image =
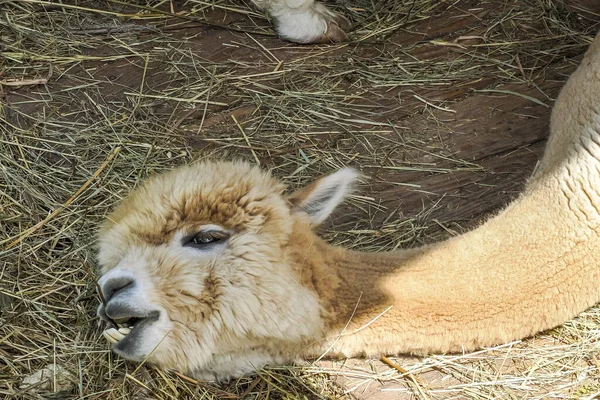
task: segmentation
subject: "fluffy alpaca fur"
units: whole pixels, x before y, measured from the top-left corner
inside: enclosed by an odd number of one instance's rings
[[[189,166],[155,177],[136,190],[111,214],[99,234],[99,260],[103,276],[99,282],[106,304],[99,306],[99,316],[118,325],[106,330],[106,337],[114,343],[114,351],[128,359],[147,361],[166,368],[174,368],[201,378],[223,379],[252,371],[268,363],[288,362],[300,357],[371,355],[467,351],[524,337],[558,326],[600,300],[600,34],[562,91],[553,110],[550,137],[543,160],[521,196],[508,207],[475,230],[446,241],[416,249],[373,254],[350,251],[325,243],[311,229],[326,218],[343,197],[357,174],[351,170],[341,170],[285,197],[284,186],[265,172],[244,163],[207,162]]]
[[[287,40],[298,43],[329,43],[342,41],[348,39],[344,29],[349,28],[349,21],[344,17],[331,11],[324,5],[314,0],[251,0],[260,9],[268,13],[274,20],[280,37]]]

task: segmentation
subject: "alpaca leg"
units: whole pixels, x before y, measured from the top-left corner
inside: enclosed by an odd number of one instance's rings
[[[284,39],[294,42],[301,43],[329,43],[343,41],[348,38],[343,28],[349,28],[349,23],[346,18],[329,10],[326,6],[313,0],[253,0],[256,5],[267,12],[274,18],[279,35]]]

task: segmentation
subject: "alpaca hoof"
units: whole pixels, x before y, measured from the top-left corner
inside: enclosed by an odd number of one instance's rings
[[[317,2],[305,9],[282,12],[274,15],[277,22],[277,29],[281,38],[297,43],[308,44],[318,44],[339,42],[347,40],[348,37],[345,31],[349,29],[351,25],[349,20],[345,17],[330,10],[322,4]]]
[[[327,24],[327,31],[309,43],[318,44],[324,44],[340,42],[347,41],[348,37],[342,26],[339,25],[337,21],[329,21]],[[349,24],[349,23],[345,17],[341,17]]]
[[[349,19],[344,16],[340,14],[335,14],[334,22],[339,26],[342,30],[347,31],[352,27],[352,25]]]

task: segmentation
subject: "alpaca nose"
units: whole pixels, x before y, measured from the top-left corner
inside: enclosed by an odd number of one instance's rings
[[[150,316],[153,310],[146,302],[142,286],[130,271],[119,268],[115,268],[102,276],[98,282],[104,301],[99,306],[97,313],[100,318],[108,322],[121,323],[131,323],[132,326],[138,321],[146,318]]]
[[[102,282],[100,286],[105,302],[109,302],[117,293],[123,292],[135,286],[135,279],[130,276],[113,276],[115,277],[110,277]]]

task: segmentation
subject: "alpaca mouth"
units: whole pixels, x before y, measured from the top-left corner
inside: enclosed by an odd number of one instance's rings
[[[160,311],[151,311],[146,316],[142,317],[135,316],[126,318],[126,317],[117,318],[110,321],[107,321],[110,327],[105,330],[102,333],[105,338],[114,345],[121,344],[121,348],[127,346],[127,342],[133,341],[137,337],[138,337],[141,330],[159,320],[160,316]]]
[[[118,327],[125,327],[129,329],[134,329],[135,325],[139,323],[141,321],[145,319],[145,317],[131,317],[129,318],[124,318],[112,319],[112,323]]]
[[[140,330],[156,322],[160,317],[160,311],[156,310],[142,310],[128,303],[124,303],[120,301],[109,301],[108,304],[99,306],[97,313],[101,320],[107,323],[108,327],[102,333],[105,338],[114,345],[118,343],[129,336],[133,337],[138,336]]]
[[[126,359],[134,361],[140,361],[153,352],[160,342],[168,335],[170,325],[167,311],[161,306],[150,301],[148,293],[152,291],[152,285],[144,278],[137,278],[132,272],[118,268],[114,268],[100,278],[98,282],[99,297],[102,301],[97,310],[97,315],[105,324],[102,334],[106,340],[112,344],[111,348],[117,354]]]

